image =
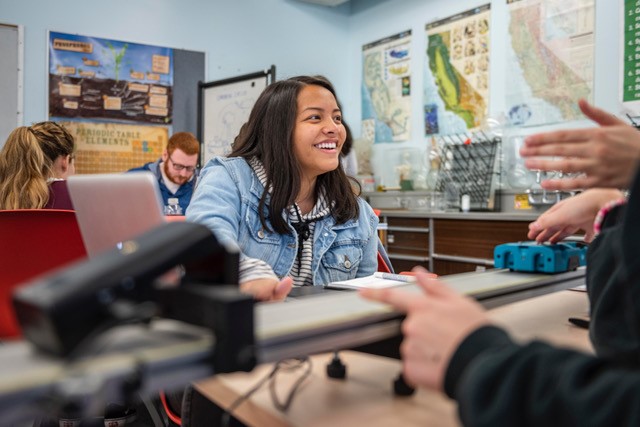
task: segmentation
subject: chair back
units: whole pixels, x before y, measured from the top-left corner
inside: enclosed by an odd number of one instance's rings
[[[86,257],[86,252],[74,212],[71,210],[26,209],[22,210],[8,210],[0,211],[0,337],[14,337],[20,334],[11,301],[12,293],[17,286],[37,276],[48,272],[69,263]]]
[[[377,271],[379,272],[394,273],[394,270],[390,260],[382,242],[378,238],[378,249],[377,258],[378,266]]]

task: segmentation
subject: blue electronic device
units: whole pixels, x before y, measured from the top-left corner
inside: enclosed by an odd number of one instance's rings
[[[586,265],[586,259],[587,245],[580,242],[568,242],[553,244],[540,244],[535,241],[508,243],[496,246],[494,250],[494,268],[508,268],[513,271],[551,273],[559,273],[574,270],[578,267]]]

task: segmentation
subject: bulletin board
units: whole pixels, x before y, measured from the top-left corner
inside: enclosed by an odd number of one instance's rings
[[[231,150],[231,146],[242,125],[247,121],[251,110],[255,102],[263,90],[271,83],[275,81],[275,64],[268,69],[263,71],[218,81],[199,84],[199,112],[198,137],[202,145],[201,165],[204,166],[208,161],[216,156],[226,156]]]
[[[89,36],[49,31],[48,88],[49,118],[65,125],[74,136],[76,143],[76,172],[80,174],[121,172],[160,159],[171,133],[184,131],[197,133],[198,84],[204,77],[205,53]]]

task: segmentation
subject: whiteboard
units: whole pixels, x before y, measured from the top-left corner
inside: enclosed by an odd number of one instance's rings
[[[255,102],[266,86],[275,80],[275,65],[268,70],[228,79],[200,84],[200,104],[199,139],[202,145],[201,166],[205,165],[208,161],[216,156],[227,156],[231,151],[231,146],[241,127],[247,120]]]

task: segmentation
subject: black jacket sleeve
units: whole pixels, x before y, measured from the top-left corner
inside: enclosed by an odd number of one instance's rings
[[[458,401],[461,420],[467,426],[542,426],[640,426],[640,259],[640,172],[635,177],[627,207],[610,212],[605,219],[602,231],[589,248],[587,262],[587,286],[591,307],[590,336],[598,357],[566,349],[561,349],[536,341],[522,346],[513,342],[504,331],[495,327],[483,327],[470,334],[459,347],[450,362],[445,379],[445,391]]]
[[[467,337],[459,347],[450,363],[445,380],[445,388],[448,395],[458,401],[460,418],[465,426],[640,426],[640,372],[619,367],[616,363],[571,350],[557,348],[538,341],[523,345],[519,345],[512,341],[504,331],[496,327],[489,326],[478,329]]]

